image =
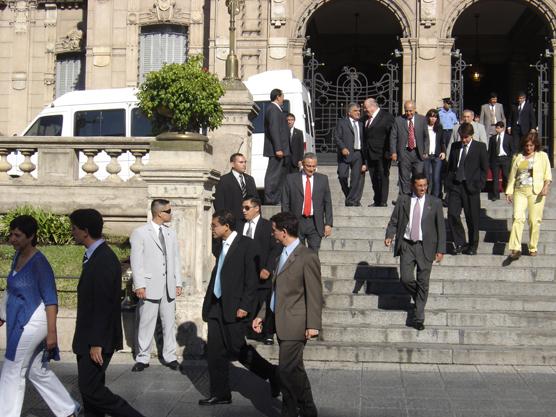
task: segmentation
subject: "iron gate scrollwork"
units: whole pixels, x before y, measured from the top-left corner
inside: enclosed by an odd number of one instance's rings
[[[529,66],[536,69],[538,73],[536,89],[532,87],[528,93],[530,98],[536,97],[537,117],[537,123],[539,138],[543,146],[551,148],[553,143],[549,143],[548,138],[549,119],[548,121],[550,106],[550,91],[549,70],[549,66],[545,59],[549,56],[544,56],[534,64]],[[547,55],[552,53],[547,51]],[[548,152],[550,156],[553,152]]]
[[[337,152],[333,137],[333,132],[338,120],[346,115],[346,107],[350,102],[362,104],[365,99],[370,98],[376,99],[380,107],[396,116],[399,111],[399,65],[391,60],[381,66],[386,68],[386,72],[377,82],[370,82],[365,74],[352,67],[345,66],[335,82],[328,81],[318,70],[323,65],[309,52],[310,58],[307,63],[304,83],[311,94],[313,117],[314,115],[316,151],[320,153],[330,153]]]
[[[452,108],[458,117],[460,117],[464,108],[464,78],[463,74],[466,68],[470,67],[471,65],[466,63],[463,59],[460,50],[457,49],[451,52],[452,57],[456,58],[451,68],[451,92],[450,96],[452,100]]]

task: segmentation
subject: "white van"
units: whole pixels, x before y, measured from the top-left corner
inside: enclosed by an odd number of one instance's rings
[[[274,88],[282,89],[285,98],[283,108],[284,112],[294,114],[296,118],[295,127],[303,131],[305,146],[305,152],[315,152],[315,145],[314,124],[311,109],[311,100],[309,92],[300,80],[295,78],[291,70],[275,70],[253,75],[244,82],[259,108],[259,115],[252,121],[254,129],[252,139],[251,174],[254,178],[257,188],[264,189],[264,178],[269,158],[263,156],[264,138],[264,117],[267,106],[270,105],[270,93]]]

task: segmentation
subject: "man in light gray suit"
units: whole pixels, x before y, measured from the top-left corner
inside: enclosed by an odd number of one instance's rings
[[[481,106],[480,123],[484,125],[486,132],[489,137],[497,133],[495,127],[496,123],[500,121],[506,123],[506,117],[505,117],[503,105],[497,102],[498,98],[496,93],[492,92],[490,95],[489,102]]]
[[[462,112],[462,123],[470,123],[473,127],[474,133],[472,139],[476,141],[484,143],[488,149],[488,139],[485,128],[482,124],[474,121],[475,113],[471,110],[467,109]],[[460,136],[458,132],[461,124],[456,124],[453,128],[452,134],[449,141],[448,146],[446,149],[446,160],[448,160],[451,151],[452,143],[460,141]]]
[[[130,238],[131,248],[131,255],[130,259],[135,293],[139,299],[138,310],[139,326],[138,330],[136,362],[131,371],[140,372],[149,366],[150,352],[157,320],[160,314],[163,336],[163,350],[162,354],[163,364],[173,370],[177,370],[179,366],[176,356],[176,348],[175,301],[176,297],[181,295],[182,289],[181,268],[176,233],[165,225],[171,221],[171,206],[169,200],[159,199],[154,199],[151,204],[152,221],[134,230]]]
[[[424,116],[416,114],[415,109],[415,105],[413,101],[409,100],[404,103],[404,115],[396,117],[390,133],[390,150],[392,161],[398,161],[399,177],[400,194],[411,194],[411,185],[410,183],[412,174],[424,172],[424,159],[428,156],[429,142],[428,133],[426,120]]]
[[[299,219],[299,240],[318,253],[322,237],[327,237],[331,235],[333,222],[332,200],[327,175],[316,173],[317,165],[317,156],[313,153],[306,153],[302,162],[303,170],[298,173],[292,173],[287,176],[282,196],[282,211],[292,213]]]
[[[394,256],[400,256],[400,276],[402,284],[414,300],[415,306],[415,314],[412,326],[419,330],[424,330],[424,310],[428,295],[429,281],[433,261],[440,262],[445,252],[446,242],[446,233],[441,200],[427,193],[428,184],[426,174],[420,173],[412,177],[412,196],[401,194],[398,199],[386,230],[385,245],[390,248],[395,236]],[[415,268],[417,272],[416,279],[414,274]]]

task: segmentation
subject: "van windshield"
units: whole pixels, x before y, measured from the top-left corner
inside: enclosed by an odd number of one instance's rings
[[[152,125],[150,121],[146,116],[141,109],[137,108],[133,108],[131,112],[131,136],[153,136]]]
[[[256,103],[259,108],[259,112],[255,119],[252,120],[254,131],[253,133],[264,133],[264,116],[266,112],[267,107],[273,103],[270,101],[256,101]],[[290,104],[289,100],[284,100],[282,107],[284,113],[290,113]]]
[[[125,136],[125,109],[112,109],[110,110],[89,110],[76,112],[74,118],[74,136]]]
[[[63,115],[50,115],[38,118],[32,126],[25,132],[24,136],[61,136],[62,131]]]

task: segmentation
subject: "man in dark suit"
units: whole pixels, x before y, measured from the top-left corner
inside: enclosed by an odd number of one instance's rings
[[[520,151],[520,144],[521,138],[529,133],[533,129],[537,129],[537,121],[534,110],[533,105],[528,101],[524,92],[519,92],[517,96],[517,105],[512,105],[511,118],[509,125],[508,132],[514,137],[514,147],[517,153]]]
[[[249,196],[257,196],[257,191],[254,178],[246,173],[246,159],[244,155],[240,153],[235,153],[230,156],[231,171],[221,177],[215,188],[214,201],[214,207],[215,211],[226,209],[231,211],[236,219],[240,219],[243,217],[242,212],[242,203],[243,199]]]
[[[458,130],[461,140],[453,143],[448,163],[448,172],[446,184],[449,191],[448,202],[448,220],[452,233],[455,246],[455,255],[462,252],[469,255],[476,255],[479,241],[480,192],[485,186],[488,167],[488,156],[485,143],[473,140],[474,129],[470,123],[462,123]],[[465,242],[465,232],[461,220],[462,207],[465,214],[469,237],[467,246]]]
[[[360,105],[353,103],[349,103],[346,117],[339,120],[334,131],[334,138],[337,148],[338,178],[345,197],[345,206],[360,206],[364,183],[364,173],[366,169],[362,152],[363,150],[363,126],[360,120]]]
[[[210,394],[208,398],[199,400],[199,405],[230,404],[232,400],[229,382],[229,360],[238,360],[248,369],[263,379],[270,380],[272,397],[279,395],[279,382],[275,366],[261,357],[253,347],[247,344],[245,340],[246,326],[254,312],[255,296],[258,282],[255,259],[256,251],[250,238],[240,235],[235,230],[236,221],[231,212],[226,209],[213,213],[211,227],[214,238],[222,240],[222,248],[212,274],[203,303],[202,318],[208,325],[207,359],[210,384]]]
[[[118,258],[102,238],[103,219],[100,213],[93,209],[79,209],[70,214],[70,218],[73,236],[76,242],[87,247],[83,259],[83,267],[77,290],[77,316],[72,348],[77,357],[78,385],[83,401],[85,417],[99,417],[108,414],[119,417],[141,417],[143,416],[121,397],[111,392],[105,385],[105,373],[114,352],[122,348],[121,307],[121,267]]]
[[[372,206],[379,207],[386,207],[388,198],[389,186],[389,176],[391,160],[389,141],[394,118],[391,114],[384,110],[380,109],[376,100],[372,98],[367,98],[364,103],[364,108],[367,115],[367,119],[364,124],[365,162],[370,175],[374,194]]]
[[[272,234],[271,222],[261,217],[261,201],[255,197],[249,197],[243,201],[243,209],[244,219],[239,229],[240,233],[254,240],[256,270],[258,278],[258,288],[256,292],[255,303],[255,311],[259,310],[263,304],[269,305],[272,286],[271,274],[274,269],[276,264],[276,260],[280,253],[280,248]],[[270,345],[274,343],[273,338],[273,327],[271,318],[271,314],[268,314],[264,325],[265,331],[262,337],[264,343]]]
[[[416,114],[415,109],[415,105],[413,101],[409,100],[404,103],[404,115],[396,117],[390,135],[390,149],[392,161],[398,161],[400,193],[405,194],[411,194],[411,176],[417,173],[424,172],[424,165],[423,160],[426,156],[429,148],[427,126],[426,120],[424,116]]]
[[[415,304],[415,315],[412,325],[418,330],[424,330],[424,309],[428,297],[429,281],[433,261],[440,262],[443,258],[446,246],[446,233],[441,200],[427,193],[428,183],[425,173],[418,173],[412,179],[412,186],[413,194],[410,196],[403,194],[399,196],[386,231],[385,246],[390,247],[395,236],[394,256],[400,256],[400,275],[402,284],[411,296]],[[415,268],[417,272],[415,280]]]
[[[289,168],[289,173],[294,173],[298,172],[301,168],[302,161],[304,152],[304,140],[303,133],[301,130],[294,127],[295,121],[296,119],[294,114],[290,113],[287,116],[288,131],[290,147]]]
[[[299,237],[302,242],[318,253],[322,237],[328,237],[332,234],[333,221],[332,200],[327,176],[315,172],[317,167],[317,156],[312,153],[305,153],[303,161],[303,170],[298,173],[289,174],[286,181],[282,197],[282,211],[294,213],[299,221]]]
[[[509,172],[513,154],[516,152],[513,139],[511,135],[505,133],[505,126],[504,122],[500,121],[495,124],[495,134],[490,137],[488,150],[490,167],[492,172],[493,183],[490,198],[491,201],[499,200],[499,174],[502,173],[502,178],[503,190],[505,190],[507,185]]]
[[[283,92],[279,89],[273,89],[270,94],[271,103],[267,107],[264,120],[264,128],[265,134],[263,156],[268,157],[268,163],[264,181],[265,197],[265,204],[272,205],[276,205],[280,203],[283,184],[288,171],[287,158],[290,154],[289,147],[289,139],[287,123],[285,115],[282,110],[284,99]]]
[[[275,215],[271,218],[274,237],[283,247],[273,281],[273,294],[270,307],[274,314],[276,333],[279,345],[279,371],[283,403],[281,415],[285,417],[317,417],[317,411],[313,398],[310,383],[303,364],[303,353],[306,342],[318,336],[322,323],[323,298],[319,258],[314,252],[301,245],[298,236],[298,219],[293,213],[283,212]],[[252,324],[254,330],[259,333],[264,330],[263,321],[267,310],[262,308]]]

